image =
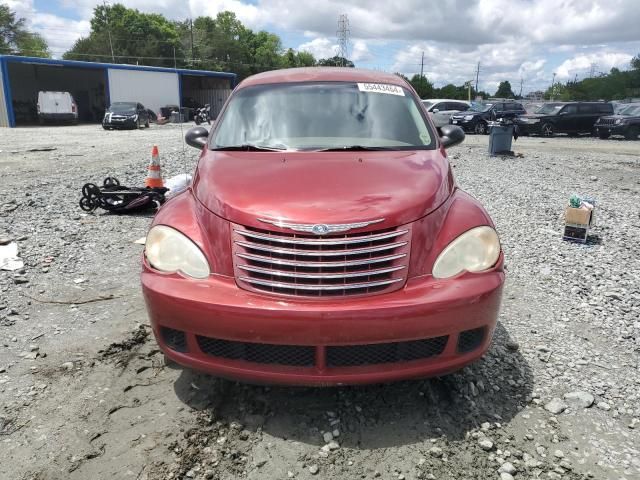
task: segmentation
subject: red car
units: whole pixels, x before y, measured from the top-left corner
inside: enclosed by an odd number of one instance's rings
[[[202,150],[191,188],[167,202],[159,211],[147,236],[141,281],[155,336],[166,357],[182,365],[219,376],[251,382],[311,385],[363,384],[446,374],[477,360],[489,347],[498,314],[505,275],[500,244],[491,219],[479,203],[457,187],[444,149],[464,140],[464,132],[450,124],[436,131],[413,88],[397,75],[347,68],[311,68],[273,71],[249,77],[236,88],[210,132],[199,126],[187,132],[187,143]]]

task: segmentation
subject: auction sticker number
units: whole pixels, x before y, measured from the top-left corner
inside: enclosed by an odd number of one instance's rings
[[[359,90],[363,92],[367,92],[388,94],[395,95],[404,96],[404,92],[402,88],[398,86],[394,85],[387,84],[369,83],[357,83]]]

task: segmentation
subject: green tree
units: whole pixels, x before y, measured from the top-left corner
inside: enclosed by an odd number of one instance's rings
[[[503,81],[501,82],[500,82],[499,86],[494,96],[498,98],[514,98],[515,96],[512,90],[512,89],[511,85],[509,81]]]
[[[8,5],[0,4],[0,54],[12,54],[26,56],[44,57],[49,58],[50,54],[47,44],[43,37],[36,33],[28,31],[25,27],[25,18],[16,18],[15,13],[9,9]]]
[[[95,61],[111,61],[111,43],[116,62],[149,64],[170,67],[174,66],[174,54],[176,59],[184,57],[178,32],[175,24],[159,14],[146,14],[134,9],[130,9],[120,4],[111,5],[100,5],[94,8],[94,13],[91,22],[91,31],[88,37],[79,39],[63,57],[69,59]]]
[[[640,54],[638,54],[631,60],[630,65],[632,69],[636,70],[640,70]]]
[[[336,55],[336,56],[329,58],[325,59],[321,59],[317,62],[319,66],[324,66],[339,67],[341,66],[354,68],[355,66],[353,62],[345,58]]]
[[[434,88],[432,83],[424,76],[418,74],[414,74],[410,81],[412,86],[420,98],[424,99],[429,98],[433,98]]]

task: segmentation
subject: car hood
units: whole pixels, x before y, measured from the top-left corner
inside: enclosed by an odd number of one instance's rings
[[[640,116],[623,115],[613,114],[615,115],[611,115],[601,116],[600,119],[614,119],[612,120],[621,119],[640,119]]]
[[[357,152],[230,152],[208,150],[202,155],[194,178],[193,189],[196,198],[211,212],[232,222],[263,229],[267,225],[257,219],[262,219],[313,224],[350,223],[381,219],[386,220],[371,227],[377,229],[408,223],[422,217],[440,206],[453,191],[454,185],[448,162],[441,150]]]
[[[470,115],[476,116],[477,115],[481,115],[483,112],[470,111],[468,110],[466,111],[457,112],[451,116],[458,118],[461,118],[465,116]]]

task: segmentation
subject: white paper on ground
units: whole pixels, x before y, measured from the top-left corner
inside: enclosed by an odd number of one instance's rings
[[[3,270],[12,271],[20,269],[24,267],[24,263],[18,256],[18,247],[17,243],[13,242],[6,245],[0,245],[0,269]]]

